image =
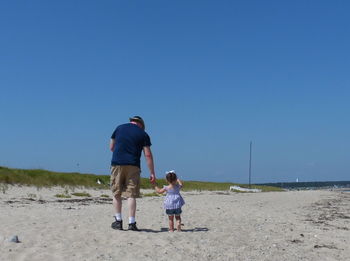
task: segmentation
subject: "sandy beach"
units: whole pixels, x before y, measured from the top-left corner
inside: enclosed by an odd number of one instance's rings
[[[6,191],[0,191],[0,260],[81,260],[256,260],[350,260],[350,192],[320,190],[316,191],[301,191],[254,193],[214,192],[182,192],[186,204],[183,208],[183,232],[168,233],[167,218],[162,208],[163,197],[144,197],[138,200],[137,223],[142,232],[126,231],[118,231],[111,229],[113,210],[110,198],[100,196],[104,194],[111,195],[108,190],[79,189],[75,187],[74,192],[85,192],[92,194],[90,198],[72,196],[72,198],[58,198],[54,195],[63,193],[64,188],[43,188],[10,186]],[[9,242],[14,235],[18,235],[19,243]],[[126,204],[124,204],[124,220],[127,220]]]

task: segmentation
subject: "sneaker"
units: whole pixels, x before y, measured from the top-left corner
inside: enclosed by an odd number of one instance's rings
[[[130,223],[128,227],[128,230],[137,231],[141,231],[137,228],[136,223],[137,222],[133,223]]]
[[[112,228],[118,230],[123,230],[123,226],[122,222],[123,223],[121,219],[121,221],[115,220],[117,221],[114,221],[111,225]]]

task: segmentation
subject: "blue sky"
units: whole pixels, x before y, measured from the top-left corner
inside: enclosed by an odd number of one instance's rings
[[[198,180],[248,182],[249,142],[253,140],[252,182],[307,181],[349,180],[350,87],[350,22],[349,1],[200,1],[0,1],[0,121],[0,165],[21,168],[41,168],[58,171],[108,174],[111,155],[108,146],[110,136],[117,125],[127,122],[129,116],[140,115],[145,119],[153,145],[157,177],[163,177],[166,170],[175,169],[184,180]],[[143,160],[143,176],[148,177],[148,171]]]

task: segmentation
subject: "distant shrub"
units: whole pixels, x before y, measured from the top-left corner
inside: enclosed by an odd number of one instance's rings
[[[69,173],[65,173],[55,172],[39,169],[31,169],[27,170],[23,169],[13,169],[4,167],[0,167],[0,183],[9,184],[32,185],[38,187],[36,188],[43,187],[59,186],[66,187],[66,189],[74,190],[74,188],[79,186],[84,187],[109,188],[108,184],[110,176],[108,175],[95,175],[91,174]],[[98,178],[102,184],[98,184],[96,181]]]
[[[65,194],[68,194],[69,190],[74,192],[74,188],[79,187],[109,189],[110,175],[100,175],[75,173],[67,173],[55,172],[39,169],[31,169],[27,170],[23,169],[14,169],[0,166],[0,184],[7,184],[30,185],[36,186],[38,190],[42,187],[60,186],[65,187]],[[245,185],[234,183],[203,182],[197,181],[185,181],[183,189],[185,191],[228,191],[230,186],[237,185],[244,187],[248,187]],[[254,187],[262,190],[263,192],[268,191],[284,191],[281,188],[258,185],[254,185]],[[140,185],[141,189],[152,189],[152,185],[150,183],[148,178],[141,178],[141,183]],[[163,187],[163,185],[167,185],[166,179],[157,179],[157,183],[159,187]],[[4,194],[7,189],[6,185],[0,188]]]
[[[92,196],[88,193],[84,192],[77,192],[70,194],[76,196],[81,197],[90,197]]]
[[[56,194],[55,197],[60,198],[71,198],[71,196],[66,194]]]

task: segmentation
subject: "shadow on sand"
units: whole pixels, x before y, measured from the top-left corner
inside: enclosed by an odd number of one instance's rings
[[[210,230],[207,228],[200,227],[196,227],[192,229],[182,229],[181,233],[182,232],[206,232]],[[141,232],[156,233],[167,232],[169,231],[168,228],[163,227],[159,230],[147,229],[140,229]]]

